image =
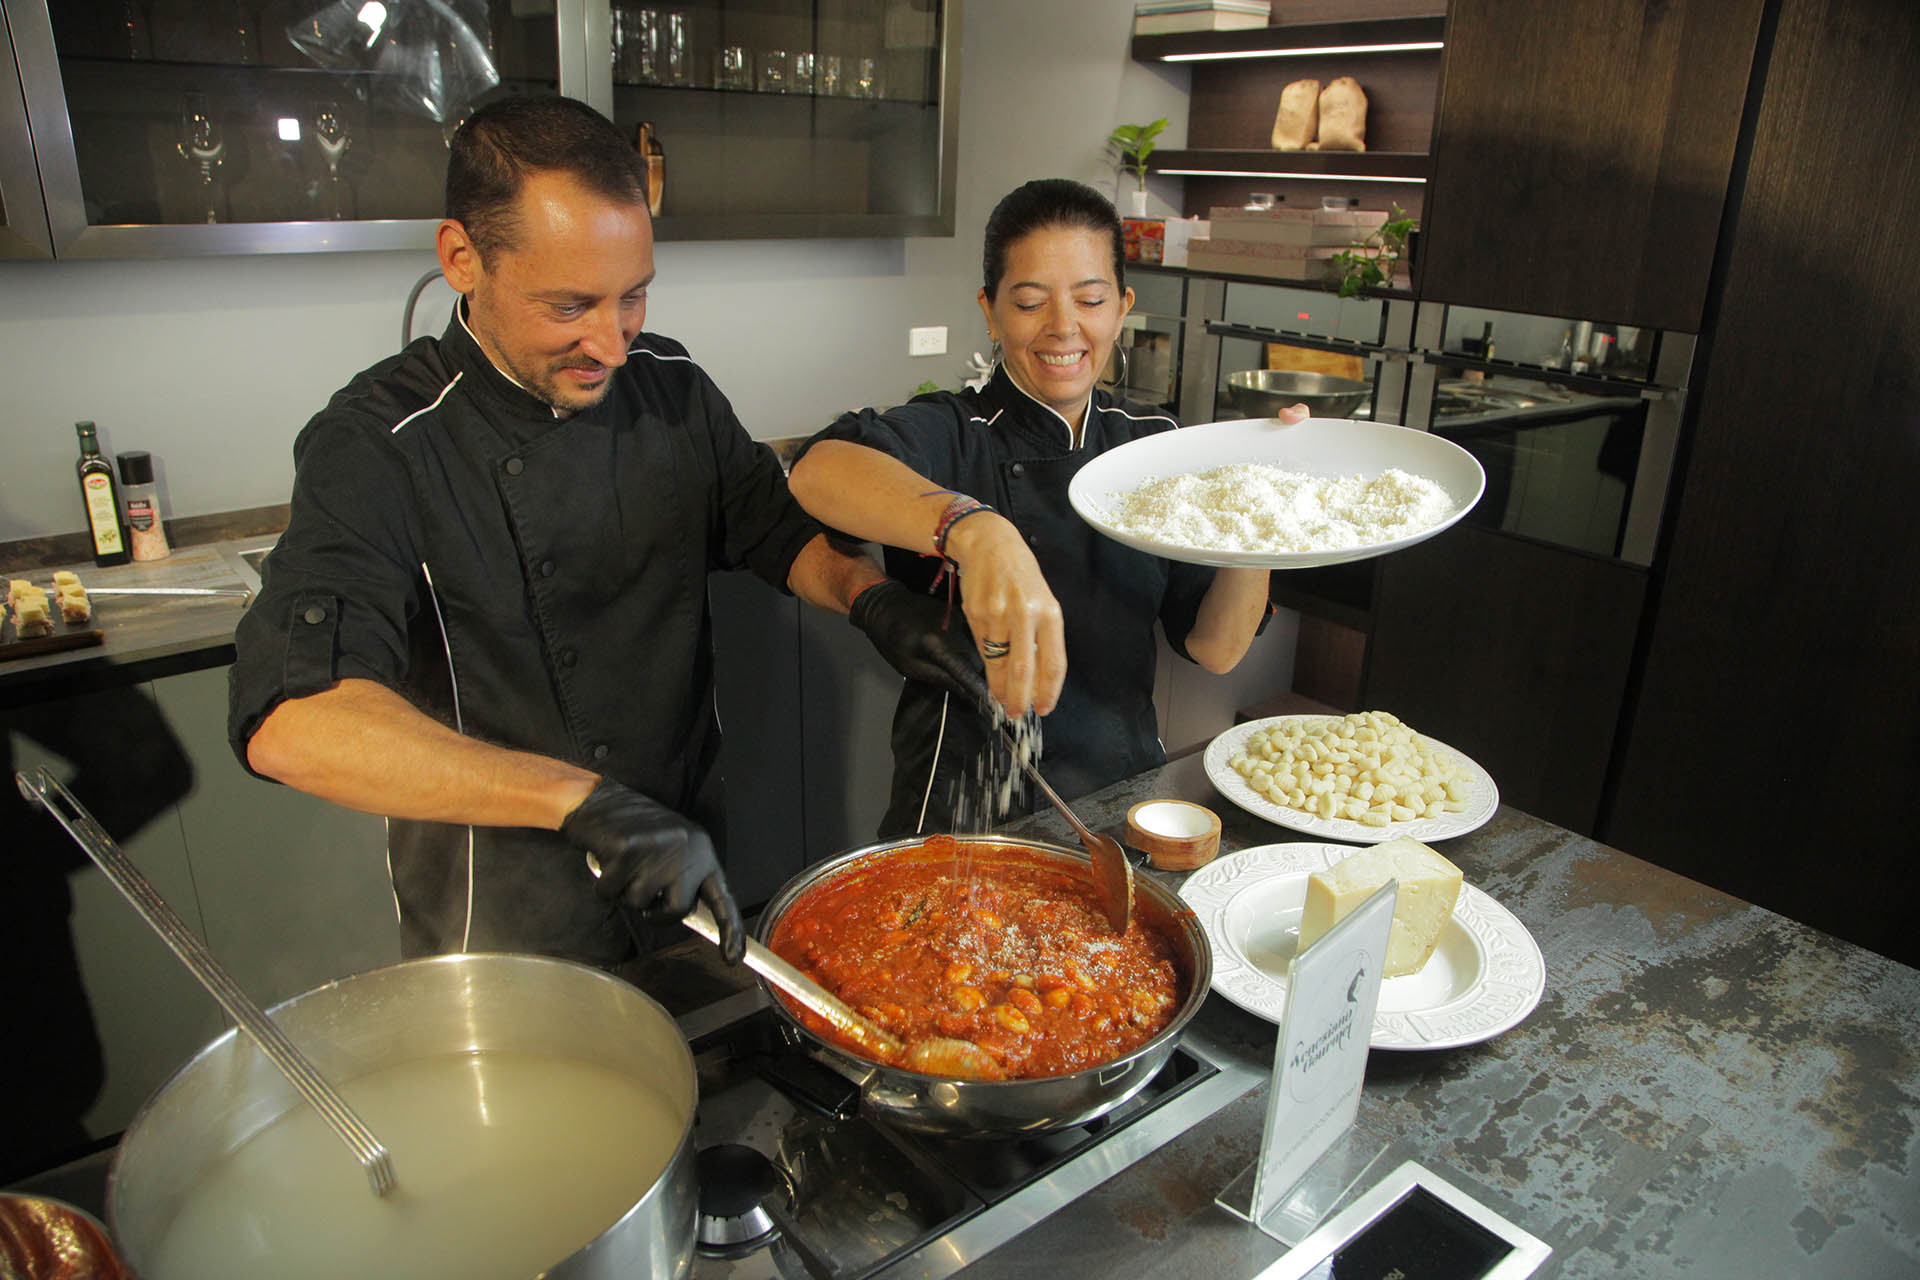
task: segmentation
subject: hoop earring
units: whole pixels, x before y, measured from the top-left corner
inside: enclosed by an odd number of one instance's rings
[[[1113,351],[1119,366],[1117,377],[1106,384],[1111,388],[1116,388],[1124,391],[1127,385],[1129,368],[1129,356],[1126,348],[1116,342]]]

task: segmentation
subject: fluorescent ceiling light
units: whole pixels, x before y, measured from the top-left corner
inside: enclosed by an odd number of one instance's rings
[[[1440,50],[1444,47],[1442,41],[1338,46],[1161,55],[1159,60],[1173,62],[1329,55]]]
[[[1295,172],[1251,171],[1220,169],[1169,168],[1153,170],[1157,173],[1175,176],[1202,176],[1323,180],[1389,182],[1423,184],[1427,182],[1425,177],[1355,174],[1332,172]]]

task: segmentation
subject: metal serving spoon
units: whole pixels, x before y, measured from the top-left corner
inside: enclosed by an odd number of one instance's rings
[[[744,964],[882,1062],[930,1074],[969,1079],[1003,1079],[1004,1071],[991,1054],[969,1041],[935,1036],[906,1044],[853,1009],[840,998],[753,937],[746,938]],[[680,922],[693,932],[717,946],[720,940],[716,921],[704,903],[698,903]],[[597,878],[603,873],[598,858],[590,852],[586,856],[589,872]]]
[[[1091,831],[1046,781],[1029,757],[1019,749],[1004,721],[1000,725],[1002,737],[1013,756],[1073,828],[1091,857],[1093,886],[1110,925],[1116,933],[1125,933],[1129,925],[1134,894],[1132,865],[1115,839]]]
[[[386,1196],[396,1185],[390,1153],[313,1064],[244,991],[201,940],[83,806],[42,767],[30,779],[25,772],[16,773],[17,787],[30,806],[43,807],[74,839],[243,1031],[348,1147],[365,1170],[375,1195]]]

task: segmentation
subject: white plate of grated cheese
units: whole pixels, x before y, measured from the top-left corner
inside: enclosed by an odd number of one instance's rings
[[[1302,568],[1362,559],[1409,547],[1451,526],[1473,507],[1484,489],[1484,473],[1473,456],[1448,440],[1411,428],[1359,420],[1315,418],[1288,425],[1273,419],[1250,419],[1200,425],[1137,439],[1097,457],[1079,471],[1069,486],[1069,501],[1079,515],[1100,532],[1136,549],[1187,562],[1229,567]]]

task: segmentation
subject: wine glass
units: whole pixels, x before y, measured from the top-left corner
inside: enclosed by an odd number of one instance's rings
[[[340,168],[345,155],[353,143],[345,115],[334,101],[322,101],[316,108],[313,119],[313,135],[327,165],[329,173],[329,189],[331,194],[329,219],[341,220],[346,217]]]
[[[215,184],[227,148],[220,124],[212,117],[205,94],[190,92],[185,95],[178,127],[177,149],[182,157],[199,168],[205,221],[210,224],[218,221],[218,205]]]

